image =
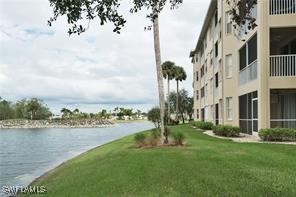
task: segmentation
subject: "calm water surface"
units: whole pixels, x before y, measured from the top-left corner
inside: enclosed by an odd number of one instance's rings
[[[104,128],[89,128],[67,129],[0,129],[0,197],[1,195],[2,186],[25,186],[44,173],[63,162],[75,156],[92,148],[120,138],[140,131],[149,129],[154,126],[148,122],[136,122],[132,123],[121,123],[114,127]]]

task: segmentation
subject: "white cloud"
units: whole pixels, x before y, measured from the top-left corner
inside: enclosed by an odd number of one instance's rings
[[[15,100],[25,97],[37,97],[42,98],[54,108],[65,105],[77,105],[90,111],[90,106],[98,104],[114,106],[118,104],[125,104],[129,106],[141,104],[145,110],[148,106],[157,105],[157,95],[156,75],[153,48],[153,36],[151,31],[144,31],[144,27],[150,24],[149,20],[145,18],[145,13],[131,15],[127,12],[123,13],[127,20],[127,24],[120,35],[112,33],[112,26],[108,25],[103,27],[92,21],[89,31],[79,36],[68,36],[67,31],[68,27],[65,19],[61,18],[51,27],[47,26],[47,21],[53,12],[47,0],[1,0],[0,5],[0,95],[5,98]],[[183,4],[179,9],[172,11],[167,9],[161,14],[160,25],[162,60],[171,60],[184,67],[188,75],[188,79],[180,85],[192,92],[192,66],[188,57],[190,50],[194,48],[209,1],[185,0]],[[125,4],[123,8],[129,7]]]

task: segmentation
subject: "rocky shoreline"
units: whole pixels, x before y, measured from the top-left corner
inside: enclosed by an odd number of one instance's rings
[[[55,119],[51,120],[6,120],[0,121],[0,129],[13,129],[11,128],[18,129],[22,129],[41,128],[96,128],[113,126],[116,124],[115,123],[109,120],[101,119],[76,119],[78,120],[72,119]]]

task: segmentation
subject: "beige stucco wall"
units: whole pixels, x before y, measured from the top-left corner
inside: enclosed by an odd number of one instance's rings
[[[207,46],[204,57],[206,58],[209,64],[210,58],[208,54],[215,50],[214,45],[217,40],[219,41],[219,58],[221,61],[221,68],[222,80],[219,84],[220,91],[218,96],[209,95],[208,93],[204,103],[209,106],[214,105],[222,100],[222,106],[218,106],[223,109],[219,115],[220,117],[220,123],[224,124],[239,125],[239,103],[238,98],[241,95],[255,91],[258,91],[258,128],[265,128],[269,127],[270,107],[270,89],[281,89],[292,88],[296,89],[296,77],[269,77],[269,62],[270,48],[269,44],[270,40],[269,36],[270,32],[270,28],[291,27],[296,27],[296,14],[269,16],[269,0],[264,0],[258,1],[257,10],[257,21],[258,27],[239,39],[237,36],[231,35],[226,35],[225,14],[229,9],[226,3],[222,3],[222,0],[218,0],[218,19],[221,23],[220,30],[222,34],[221,40],[218,35],[211,37],[207,36]],[[239,85],[239,49],[257,32],[258,59],[257,60],[257,79],[248,83],[243,85]],[[226,118],[226,97],[233,97],[233,120],[227,120]],[[232,59],[233,65],[231,78],[226,78],[225,56],[232,53]],[[214,65],[211,67],[208,66],[208,71],[205,77],[205,83],[210,84],[210,78],[214,78],[214,74],[218,71],[219,67]],[[198,108],[201,112],[201,102],[195,98],[194,111]],[[199,82],[194,82],[194,93],[202,87],[199,78]],[[198,71],[203,64],[199,57],[199,63],[194,65],[194,71]],[[201,55],[200,51],[197,51],[197,56]]]

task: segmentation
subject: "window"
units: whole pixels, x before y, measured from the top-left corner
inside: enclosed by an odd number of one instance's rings
[[[200,72],[196,71],[196,81],[200,80],[199,79],[199,73]]]
[[[201,98],[203,98],[205,96],[204,87],[202,87],[201,90]]]
[[[216,11],[215,16],[215,26],[217,26],[218,22],[218,11]]]
[[[215,57],[218,57],[218,42],[216,42],[215,45]]]
[[[196,112],[196,118],[199,119],[199,109],[197,109]]]
[[[232,112],[232,97],[226,97],[226,112],[227,120],[232,120],[233,119]]]
[[[205,87],[205,96],[209,95],[208,94],[208,84],[206,84]]]
[[[230,55],[226,55],[226,76],[227,78],[231,78],[232,76],[232,54],[228,54]]]
[[[214,94],[213,93],[213,78],[211,78],[210,81],[210,95]]]
[[[257,35],[254,36],[249,40],[247,44],[248,46],[248,64],[250,64],[256,60],[257,60]]]
[[[198,60],[198,55],[197,54],[193,57],[195,57],[195,61],[197,64]]]
[[[231,34],[232,32],[232,25],[231,20],[232,22],[231,16],[231,12],[226,12],[226,34]]]
[[[239,51],[240,62],[239,60],[240,65],[239,69],[242,70],[247,66],[246,63],[246,55],[247,57],[246,50],[246,45],[244,45]]]
[[[239,65],[240,71],[244,69],[246,67],[252,63],[256,60],[257,60],[257,34],[256,34],[239,50],[239,61],[240,67]]]
[[[201,77],[205,76],[204,75],[204,66],[202,66],[201,69]]]
[[[218,73],[216,73],[215,76],[215,87],[218,88],[219,84],[219,80]]]
[[[199,100],[199,91],[197,89],[196,94],[196,100]]]
[[[259,117],[257,116],[259,115],[254,113],[256,111],[257,113],[257,109],[253,112],[252,109],[252,105],[254,104],[253,100],[257,98],[257,91],[256,91],[240,96],[239,97],[239,126],[241,129],[242,133],[245,133],[252,134],[253,128],[252,126],[255,122],[255,124],[259,121],[257,120],[253,120],[253,117]]]

